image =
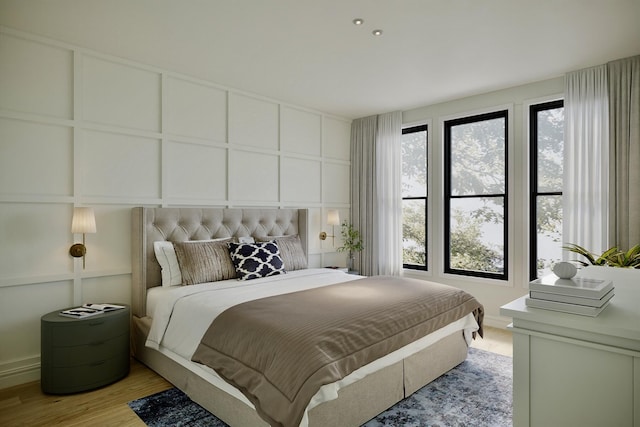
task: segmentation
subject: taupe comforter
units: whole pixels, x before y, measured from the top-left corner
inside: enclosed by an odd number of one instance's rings
[[[227,381],[242,391],[255,406],[259,415],[273,426],[298,426],[311,398],[322,385],[334,382],[363,366],[473,312],[482,327],[483,307],[473,296],[457,288],[413,279],[379,276],[246,302],[229,308],[213,321],[191,360],[208,365]]]

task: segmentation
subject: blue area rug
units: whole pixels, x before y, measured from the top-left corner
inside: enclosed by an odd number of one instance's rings
[[[480,426],[503,427],[512,426],[512,358],[472,348],[466,361],[365,424],[366,427],[392,426],[429,426],[434,427],[457,426]],[[129,405],[140,418],[150,427],[189,426],[226,427],[226,424],[192,401],[178,389],[173,388],[160,393],[130,402]]]

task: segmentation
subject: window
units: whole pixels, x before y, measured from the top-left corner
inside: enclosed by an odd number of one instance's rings
[[[506,280],[508,276],[507,265],[507,160],[508,112],[506,110],[446,121],[444,125],[445,174],[444,179],[444,238],[445,242],[444,265],[445,272],[465,275]]]
[[[427,124],[403,129],[401,142],[402,146],[402,201],[403,255],[403,267],[411,269],[427,270]]]
[[[551,272],[551,266],[562,258],[562,203],[563,169],[564,115],[563,100],[551,102],[530,106],[530,270],[530,280],[535,279]]]

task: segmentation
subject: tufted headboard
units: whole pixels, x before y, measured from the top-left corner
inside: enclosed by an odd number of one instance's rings
[[[177,242],[193,240],[203,240],[215,238],[252,236],[257,237],[266,237],[299,234],[304,251],[308,258],[308,209],[282,209],[166,208],[135,207],[132,211],[132,306],[133,314],[139,317],[146,317],[146,289],[161,285],[161,271],[153,250],[153,242],[158,241],[166,241]]]

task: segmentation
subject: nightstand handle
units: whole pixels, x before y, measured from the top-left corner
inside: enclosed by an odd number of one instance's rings
[[[89,343],[89,346],[99,346],[104,344],[106,342],[102,341],[96,341],[98,342],[93,342]]]
[[[91,321],[93,322],[89,322],[89,326],[96,326],[100,325],[104,323],[104,321]]]
[[[106,360],[102,360],[102,361],[95,362],[90,364],[89,366],[98,366],[103,364],[106,363]]]

